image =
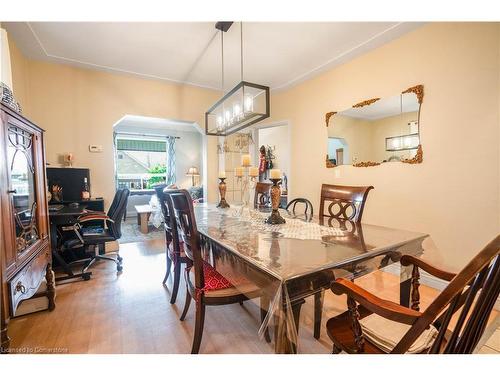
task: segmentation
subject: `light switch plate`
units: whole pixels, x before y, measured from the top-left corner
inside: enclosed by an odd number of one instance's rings
[[[89,145],[89,152],[93,152],[95,153],[102,152],[103,150],[103,146],[101,145]]]

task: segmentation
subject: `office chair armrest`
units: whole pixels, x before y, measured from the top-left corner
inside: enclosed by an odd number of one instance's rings
[[[102,214],[88,214],[78,218],[78,222],[80,223],[84,223],[90,221],[94,221],[99,220],[108,221],[112,223],[114,223],[114,219],[113,221],[109,216]]]

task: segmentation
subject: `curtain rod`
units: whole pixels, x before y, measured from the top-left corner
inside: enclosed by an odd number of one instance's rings
[[[116,132],[115,130],[115,134],[118,135],[122,135],[141,136],[153,137],[164,138],[170,138],[179,139],[182,137],[176,136],[165,135],[157,134],[147,134],[139,133],[121,132]]]

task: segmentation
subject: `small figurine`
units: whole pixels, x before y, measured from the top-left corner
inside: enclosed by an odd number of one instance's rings
[[[57,202],[61,202],[63,200],[62,197],[62,187],[61,187],[58,185],[53,185],[52,188],[52,197],[53,201]]]
[[[262,145],[259,150],[260,151],[259,162],[259,181],[261,182],[265,180],[265,176],[267,167],[266,156],[266,149],[264,145]]]

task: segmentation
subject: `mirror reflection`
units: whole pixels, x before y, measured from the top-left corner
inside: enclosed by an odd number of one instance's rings
[[[348,109],[332,114],[328,120],[328,139],[327,166],[332,167],[340,165],[368,166],[377,165],[381,163],[402,161],[407,163],[420,162],[416,161],[420,143],[419,126],[419,116],[421,100],[413,90],[402,94],[380,99],[376,98],[359,103]]]

